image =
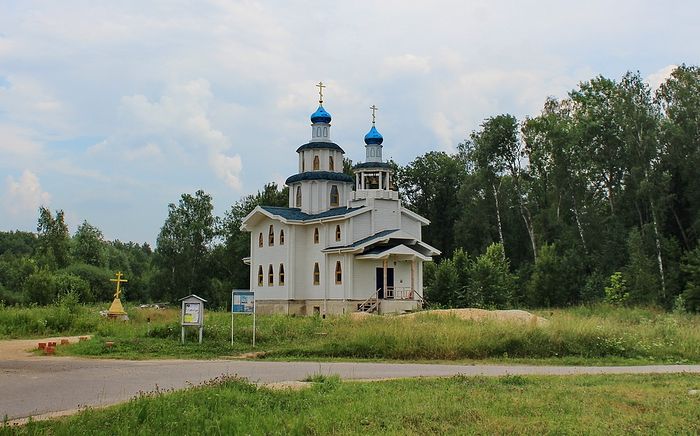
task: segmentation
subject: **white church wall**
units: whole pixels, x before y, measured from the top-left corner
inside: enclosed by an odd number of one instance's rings
[[[344,299],[345,290],[344,284],[346,283],[347,279],[345,272],[347,268],[345,264],[345,260],[343,255],[328,255],[327,257],[326,274],[328,286],[328,293],[327,297],[331,299]],[[338,261],[341,265],[341,283],[336,283],[335,268]]]
[[[287,298],[289,282],[287,280],[287,272],[290,267],[288,259],[288,254],[286,236],[288,229],[278,221],[266,219],[260,222],[252,231],[251,258],[252,271],[251,272],[251,289],[256,292],[256,298],[265,299],[272,299]],[[279,265],[283,263],[285,270],[285,284],[280,287],[279,280]],[[285,245],[279,245],[279,235],[280,229],[285,229]],[[269,226],[273,225],[274,241],[273,245],[269,245]],[[263,278],[262,286],[259,285],[258,275],[260,266],[262,266]],[[273,276],[273,282],[271,286],[269,283],[269,268],[272,264]],[[263,246],[259,247],[259,237],[262,232]]]
[[[367,298],[376,291],[376,268],[382,266],[381,262],[369,260],[354,260],[353,271],[353,287],[352,294],[348,298],[359,300],[363,300]]]
[[[389,200],[375,199],[373,212],[372,212],[374,221],[373,232],[376,233],[386,230],[393,229],[398,229],[400,226],[400,213],[398,207],[398,202]]]
[[[401,213],[401,229],[405,232],[412,236],[416,237],[417,239],[421,239],[421,230],[422,232],[421,224],[419,221],[404,213]]]
[[[371,218],[370,213],[363,213],[352,218],[352,227],[353,231],[352,242],[357,241],[371,235]]]

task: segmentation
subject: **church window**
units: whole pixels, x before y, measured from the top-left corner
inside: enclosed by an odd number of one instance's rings
[[[319,285],[320,283],[320,274],[319,265],[317,262],[314,264],[313,275],[313,285]]]
[[[341,262],[337,260],[335,268],[335,283],[338,284],[342,284],[342,271]]]
[[[297,186],[296,191],[296,198],[295,203],[296,201],[296,207],[301,207],[302,203],[302,197],[301,186]]]
[[[318,127],[317,130],[317,136],[321,136],[321,127]]]
[[[329,156],[329,171],[334,171],[334,161],[333,156]]]
[[[320,163],[319,156],[314,156],[313,163],[313,170],[319,170],[320,168]]]
[[[323,129],[323,136],[326,137],[328,136],[328,132],[327,129],[329,128],[325,127]]]
[[[263,247],[263,236],[262,231],[259,235],[259,247]]]
[[[273,225],[270,225],[269,228],[268,241],[268,245],[270,246],[274,246],[274,230]]]
[[[274,282],[274,274],[273,267],[270,263],[268,270],[268,286],[273,286]]]
[[[337,185],[332,185],[330,193],[330,204],[332,207],[335,206],[339,206],[339,194],[338,190]]]
[[[281,264],[279,266],[279,285],[282,286],[285,284],[285,277],[284,266],[285,265]]]
[[[285,240],[285,236],[284,231],[282,228],[280,231],[280,238],[279,236],[280,241],[280,245],[284,245]]]
[[[336,242],[340,241],[341,239],[341,229],[339,225],[336,226],[335,234],[335,238]]]
[[[258,286],[263,286],[263,282],[264,278],[263,273],[263,269],[262,265],[260,265],[258,271]]]
[[[314,228],[313,240],[314,244],[318,244],[319,242],[319,232],[318,228]]]

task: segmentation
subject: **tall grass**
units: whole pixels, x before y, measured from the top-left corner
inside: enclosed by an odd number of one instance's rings
[[[267,358],[331,358],[421,360],[492,359],[514,358],[533,359],[569,358],[584,359],[627,359],[648,362],[700,362],[700,316],[668,313],[651,308],[617,308],[602,305],[538,312],[550,321],[547,327],[495,321],[468,321],[457,318],[425,314],[415,317],[377,316],[354,319],[348,316],[321,318],[315,317],[257,316],[256,351],[264,351]],[[251,316],[235,316],[234,343],[230,343],[231,315],[227,312],[207,311],[205,317],[204,344],[196,344],[194,329],[190,331],[185,346],[180,344],[179,310],[175,309],[162,310],[127,308],[131,319],[127,322],[111,321],[98,316],[96,307],[81,307],[70,309],[59,305],[24,309],[0,307],[0,337],[18,337],[45,334],[96,334],[97,340],[81,343],[61,351],[75,354],[135,358],[170,357],[217,357],[251,351],[252,321]],[[106,348],[103,342],[108,339],[115,341],[115,347]]]

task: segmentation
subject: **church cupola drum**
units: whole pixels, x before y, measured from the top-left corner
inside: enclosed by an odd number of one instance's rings
[[[351,197],[353,180],[351,176],[343,173],[343,166],[344,150],[337,144],[331,141],[330,132],[332,116],[323,106],[323,90],[326,86],[321,82],[316,85],[319,89],[319,107],[311,116],[311,126],[312,130],[311,141],[297,148],[298,158],[298,173],[289,177],[285,182],[289,187],[289,208],[296,208],[305,213],[320,213],[335,208],[346,206]]]

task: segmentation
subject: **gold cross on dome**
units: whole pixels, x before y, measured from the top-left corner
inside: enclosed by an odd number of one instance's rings
[[[114,275],[116,275],[116,279],[110,279],[111,282],[116,282],[116,291],[114,295],[114,298],[118,299],[120,295],[120,284],[128,282],[128,280],[124,279],[122,279],[122,274],[123,273],[119,272]]]
[[[373,104],[370,108],[372,111],[372,123],[375,124],[376,118],[376,111],[379,109]]]
[[[315,86],[319,88],[319,103],[322,104],[323,102],[323,88],[327,87],[321,82],[320,82]]]

